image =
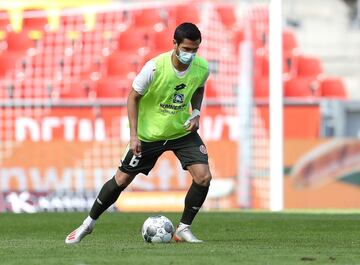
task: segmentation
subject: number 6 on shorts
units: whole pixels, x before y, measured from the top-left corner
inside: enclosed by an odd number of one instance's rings
[[[141,155],[139,156],[133,155],[132,159],[130,160],[129,164],[131,167],[135,167],[139,164]]]

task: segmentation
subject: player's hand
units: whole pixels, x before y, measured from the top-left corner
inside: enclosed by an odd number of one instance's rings
[[[193,132],[198,130],[199,129],[200,121],[200,116],[196,116],[190,120],[189,124],[186,128],[187,131],[189,131]]]
[[[137,136],[131,136],[130,139],[130,149],[136,157],[137,156],[141,155],[141,143]]]

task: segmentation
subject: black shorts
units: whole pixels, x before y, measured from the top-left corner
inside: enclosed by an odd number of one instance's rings
[[[127,147],[122,159],[119,168],[121,171],[131,175],[135,175],[139,173],[148,174],[155,164],[160,155],[166,151],[173,151],[174,153],[180,161],[184,170],[186,170],[188,166],[195,164],[208,164],[208,157],[206,147],[197,132],[193,132],[185,136],[177,139],[165,141],[147,142],[141,141],[141,156],[135,156],[131,150]]]

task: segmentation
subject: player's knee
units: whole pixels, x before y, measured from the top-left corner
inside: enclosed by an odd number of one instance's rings
[[[119,170],[118,169],[115,175],[115,180],[118,186],[124,188],[125,188],[130,184],[134,177],[126,173]]]
[[[202,175],[198,178],[199,183],[198,184],[202,186],[209,186],[211,181],[212,177],[210,172],[208,172]]]

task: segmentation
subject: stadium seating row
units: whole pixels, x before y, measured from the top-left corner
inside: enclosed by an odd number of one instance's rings
[[[118,12],[116,16],[121,16],[123,21],[130,24],[135,27],[152,27],[173,26],[185,22],[200,23],[200,11],[197,5],[190,6],[186,4],[180,4],[175,6],[160,8],[151,8],[138,10]],[[49,30],[49,21],[44,10],[39,9],[37,10],[24,10],[24,16],[22,20],[16,22],[21,24],[21,28],[28,30],[36,30],[45,31]],[[235,23],[235,17],[232,6],[229,6],[225,9],[220,7],[218,11],[221,16],[222,20],[226,20],[227,27]],[[12,31],[13,28],[9,14],[6,10],[0,10],[0,30],[7,31]],[[69,16],[59,16],[59,23],[63,26],[69,23]],[[106,16],[106,13],[97,14],[96,19],[101,25],[102,21]],[[85,18],[80,15],[78,19],[85,23]],[[36,13],[36,15],[27,16],[26,13]],[[229,13],[231,17],[229,21]],[[72,23],[71,18],[70,19],[70,23]]]
[[[91,31],[84,30],[84,21],[82,15],[61,17],[61,27],[56,31],[49,31],[47,17],[26,17],[23,21],[23,31],[13,33],[9,20],[3,15],[0,20],[0,97],[40,97],[44,98],[58,96],[63,98],[82,97],[124,97],[131,86],[131,81],[145,62],[160,52],[172,49],[172,38],[175,25],[185,21],[199,22],[201,13],[197,6],[179,6],[171,8],[149,9],[118,13],[109,22],[109,14],[99,13],[97,17],[97,27]],[[346,98],[346,90],[341,78],[325,77],[319,58],[301,54],[294,32],[285,28],[283,35],[284,97],[333,97]],[[269,93],[268,26],[268,9],[257,9],[252,14],[251,34],[255,49],[254,68],[254,98],[267,98]],[[231,44],[236,53],[240,43],[245,39],[244,31],[231,5],[218,5],[216,10],[220,20],[231,37]],[[210,79],[206,95],[210,97],[217,97],[217,89]]]
[[[286,98],[317,98],[321,97],[342,98],[346,98],[347,97],[345,85],[341,78],[333,77],[327,77],[324,73],[320,58],[302,54],[299,48],[294,32],[287,29],[283,30],[283,62],[284,84],[283,93]],[[269,98],[269,63],[268,56],[266,53],[266,41],[263,41],[262,46],[256,47],[255,64],[254,93],[255,98]],[[267,36],[266,31],[263,36]]]
[[[284,80],[283,94],[285,98],[306,98],[310,99],[323,98],[336,98],[343,99],[347,98],[346,88],[342,79],[338,77],[326,76],[314,79],[307,77],[297,77],[289,79]],[[259,79],[255,79],[254,82],[255,89],[254,90],[254,97],[261,99],[267,99],[269,96],[269,78],[263,78]]]

